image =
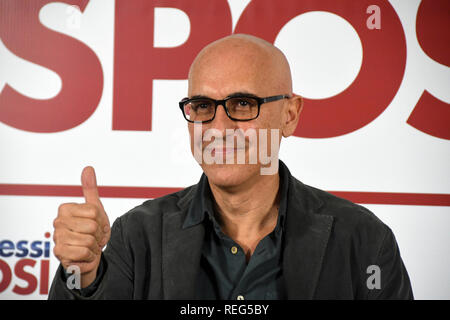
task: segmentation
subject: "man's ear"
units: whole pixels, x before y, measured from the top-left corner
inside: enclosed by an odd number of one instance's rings
[[[293,94],[291,98],[287,102],[288,104],[285,110],[285,115],[283,123],[282,133],[283,137],[287,137],[291,136],[294,132],[297,126],[300,116],[300,114],[303,108],[303,99],[300,95]]]

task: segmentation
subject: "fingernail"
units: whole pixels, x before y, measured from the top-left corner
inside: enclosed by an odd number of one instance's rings
[[[109,226],[107,225],[105,225],[103,229],[103,232],[107,233],[109,230]]]

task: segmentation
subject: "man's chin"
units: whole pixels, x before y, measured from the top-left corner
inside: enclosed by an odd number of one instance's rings
[[[202,168],[207,177],[210,182],[217,186],[222,187],[233,187],[238,186],[244,184],[247,180],[256,175],[260,174],[260,169],[259,165],[253,164],[212,164],[210,165],[206,164],[202,164]]]

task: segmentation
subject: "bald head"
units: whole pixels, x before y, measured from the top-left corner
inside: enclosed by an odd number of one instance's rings
[[[192,63],[189,74],[189,95],[196,94],[208,94],[204,90],[218,90],[216,99],[222,94],[227,95],[237,91],[254,91],[252,93],[264,96],[279,94],[292,94],[292,84],[290,68],[286,58],[280,50],[267,41],[250,35],[240,34],[235,34],[218,40],[203,48]],[[235,84],[229,83],[230,79]]]

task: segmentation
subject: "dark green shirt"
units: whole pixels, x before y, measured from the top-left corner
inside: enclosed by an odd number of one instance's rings
[[[221,228],[214,215],[213,198],[206,174],[202,175],[198,188],[184,222],[183,229],[202,223],[205,227],[205,235],[200,264],[200,270],[198,280],[197,299],[258,299],[262,300],[267,299],[275,300],[285,298],[282,270],[282,243],[288,191],[288,172],[284,164],[280,160],[279,165],[280,184],[279,195],[280,202],[278,220],[275,229],[260,241],[247,264],[244,251],[236,242],[222,232]]]

